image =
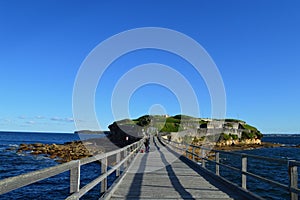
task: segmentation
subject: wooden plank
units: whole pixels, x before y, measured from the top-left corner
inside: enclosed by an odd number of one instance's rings
[[[105,165],[105,167],[101,167],[106,170],[107,166],[107,157],[113,155],[118,154],[123,151],[129,148],[138,147],[139,149],[142,144],[142,140],[139,141],[121,149],[106,153],[87,158],[84,158],[80,160],[71,161],[67,163],[61,164],[60,165],[44,169],[17,176],[4,179],[0,181],[0,195],[11,191],[31,184],[50,177],[57,175],[66,171],[70,170],[70,193],[78,193],[80,185],[80,166],[89,163],[99,160],[102,160],[102,166]],[[132,156],[134,156],[131,152],[128,157],[127,157],[121,162],[117,166],[119,167]],[[102,176],[106,179],[107,176],[113,172],[111,171],[108,173],[107,171],[103,171],[104,175]],[[107,183],[105,179],[102,185],[102,189],[107,188]]]
[[[126,148],[123,152],[124,157],[127,157],[128,156],[128,152]],[[126,168],[128,167],[128,162],[126,159],[126,163],[125,161],[123,166],[125,167],[123,168]]]
[[[290,183],[290,187],[293,188],[298,189],[298,173],[297,169],[298,167],[294,165],[290,165],[290,161],[289,163],[289,169]],[[298,200],[298,193],[292,191],[290,192],[291,198],[291,200]]]
[[[76,165],[73,165],[75,166],[71,168],[70,173],[70,193],[78,192],[79,191],[80,183],[80,160],[76,160]]]
[[[220,176],[218,175],[220,175],[220,169],[219,162],[220,158],[219,160],[220,155],[219,157],[219,152],[216,152],[215,156],[216,168],[216,175]]]
[[[107,156],[105,159],[104,157],[101,161],[101,174],[105,175],[106,176],[105,178],[101,183],[101,190],[100,192],[102,193],[106,191],[107,189],[107,173],[106,175],[107,171]]]
[[[201,155],[202,161],[202,167],[205,168],[205,155],[206,153],[205,152],[206,150],[202,148],[201,149],[201,153],[202,157]]]
[[[157,150],[149,153],[139,153],[126,174],[111,193],[104,197],[111,197],[111,199],[167,199],[165,198],[175,199],[233,199],[230,195],[213,185],[205,178],[200,175],[185,163],[178,159],[178,157],[156,141]],[[233,190],[232,193],[236,193]]]
[[[192,147],[192,160],[195,161],[195,147]]]
[[[120,161],[120,157],[121,158],[120,152],[118,152],[116,156],[116,163],[117,165]],[[116,175],[117,177],[120,176],[120,169],[119,167],[116,171]]]
[[[242,172],[247,172],[247,156],[242,154]],[[243,173],[242,174],[242,188],[247,189],[247,175]]]
[[[86,185],[77,192],[73,194],[66,198],[66,200],[69,200],[78,199],[84,195],[85,194],[102,181],[102,182],[111,174],[123,164],[131,155],[128,155],[128,156],[121,161],[121,162],[114,166],[108,171],[105,173],[101,175],[97,178],[93,180],[93,181]]]
[[[70,161],[70,162],[62,164],[52,167],[36,171],[21,175],[1,180],[0,185],[0,195],[8,192],[25,186],[39,181],[56,175],[69,170],[78,164],[77,161]]]

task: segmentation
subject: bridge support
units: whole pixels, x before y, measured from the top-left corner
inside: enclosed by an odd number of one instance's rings
[[[80,183],[80,160],[77,160],[75,166],[70,169],[70,193],[74,193],[79,191]]]
[[[193,145],[192,150],[192,160],[195,161],[195,147]]]
[[[116,163],[117,165],[120,161],[120,157],[121,158],[120,152],[116,154]],[[116,175],[117,177],[120,176],[120,166],[116,171]]]
[[[102,159],[101,160],[101,174],[106,174],[107,172],[107,157],[106,157]],[[102,181],[101,182],[101,191],[100,191],[101,193],[106,192],[107,188],[107,177]]]
[[[205,153],[206,155],[205,149],[201,148],[202,160],[202,167],[205,168]]]
[[[246,155],[242,155],[242,188],[247,189],[247,175],[245,174],[243,174],[243,172],[247,172],[247,157]]]
[[[216,169],[216,175],[219,176],[220,174],[219,158],[219,152],[216,152],[215,155]]]
[[[124,158],[126,158],[128,154],[128,149],[125,149],[123,153]],[[123,165],[125,169],[126,169],[128,165],[128,161],[127,160],[123,163],[125,164]]]
[[[290,184],[290,190],[291,200],[298,200],[298,193],[292,191],[294,190],[291,189],[297,189],[298,187],[298,174],[297,170],[298,166],[297,166],[292,163],[294,161],[289,161],[288,164],[289,168]]]

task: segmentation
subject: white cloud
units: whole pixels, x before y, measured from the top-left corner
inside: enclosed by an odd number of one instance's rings
[[[54,121],[61,121],[63,119],[59,117],[52,117],[51,120]]]
[[[64,119],[69,122],[74,122],[74,119],[71,117]]]
[[[74,122],[74,119],[71,117],[66,118],[56,117],[52,117],[51,120],[53,121],[68,122]]]
[[[44,119],[46,117],[39,115],[35,117],[38,119]]]

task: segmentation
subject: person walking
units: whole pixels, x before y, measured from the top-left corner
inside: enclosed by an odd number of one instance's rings
[[[148,153],[150,148],[150,139],[148,136],[146,139],[145,137],[144,146],[145,144],[145,149],[146,153]]]

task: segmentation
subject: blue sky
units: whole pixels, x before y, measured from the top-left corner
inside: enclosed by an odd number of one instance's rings
[[[87,55],[102,41],[120,32],[139,27],[162,27],[172,29],[188,35],[203,46],[217,65],[225,85],[227,101],[227,118],[240,118],[257,127],[264,133],[300,133],[300,94],[299,90],[300,82],[300,22],[300,1],[276,1],[270,0],[232,1],[78,1],[13,1],[0,1],[0,130],[42,131],[53,132],[72,132],[76,129],[73,121],[72,106],[73,85],[80,66]],[[130,53],[121,57],[112,64],[99,84],[95,98],[95,105],[99,122],[104,128],[114,120],[110,107],[112,90],[120,77],[134,66],[155,62],[168,65],[179,71],[189,80],[195,91],[200,105],[201,117],[210,117],[210,97],[204,82],[193,70],[186,61],[170,53],[154,50],[144,50]],[[129,102],[130,116],[134,118],[147,113],[152,106],[160,103],[170,115],[178,114],[180,110],[176,97],[166,88],[156,85],[147,85],[138,89],[132,96]]]

